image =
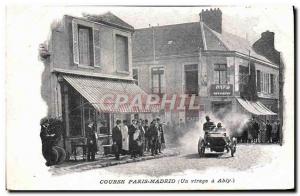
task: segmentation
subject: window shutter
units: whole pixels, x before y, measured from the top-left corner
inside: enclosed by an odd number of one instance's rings
[[[73,39],[73,56],[74,62],[75,64],[79,64],[79,58],[78,43],[78,26],[76,22],[72,21],[72,25]]]
[[[93,37],[94,45],[93,43],[94,47],[94,66],[97,67],[101,67],[101,57],[100,42],[100,31],[96,29],[93,29]]]

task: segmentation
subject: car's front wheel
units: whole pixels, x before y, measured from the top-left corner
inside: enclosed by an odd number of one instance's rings
[[[200,157],[204,157],[205,153],[205,144],[204,139],[200,138],[198,142],[198,153]]]

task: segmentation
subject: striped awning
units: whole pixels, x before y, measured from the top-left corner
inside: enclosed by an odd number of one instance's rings
[[[256,115],[277,115],[277,114],[273,112],[260,102],[258,101],[255,102],[246,100],[247,99],[238,98],[237,99],[241,106],[249,112]]]
[[[134,99],[139,95],[142,99],[142,103],[147,95],[139,86],[137,86],[133,81],[115,80],[98,78],[74,75],[63,75],[63,78],[76,90],[97,110],[101,112],[114,113],[146,113],[159,112],[161,106],[152,104],[147,106],[143,103],[139,105],[132,104]],[[128,97],[128,101],[126,103],[122,103],[116,104],[116,97],[123,96]]]

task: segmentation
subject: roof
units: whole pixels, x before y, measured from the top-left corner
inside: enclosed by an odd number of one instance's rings
[[[248,55],[250,50],[250,56],[263,60],[267,62],[271,63],[268,59],[263,56],[256,53],[252,47],[252,45],[248,40],[233,34],[226,32],[222,31],[222,34],[219,33],[209,28],[207,25],[203,24],[203,28],[207,45],[207,50],[212,50],[231,51],[235,51]]]
[[[144,58],[153,56],[153,38],[155,38],[155,55],[160,56],[177,55],[198,53],[200,48],[204,49],[204,46],[200,22],[195,22],[191,23],[187,23],[171,25],[153,27],[140,29],[136,29],[133,38],[133,58]],[[241,37],[222,31],[222,34],[218,33],[207,26],[208,25],[203,24],[203,30],[205,37],[206,46],[208,51],[212,50],[215,51],[235,51],[241,53],[245,55],[249,55],[249,49],[250,51],[250,56],[257,58],[266,62],[271,63],[268,59],[263,56],[256,53],[252,47],[252,44],[247,40]]]
[[[98,15],[88,14],[83,14],[85,15],[83,16],[89,20],[96,22],[108,24],[121,28],[123,28],[129,30],[134,31],[134,27],[130,25],[112,13],[110,12],[106,12],[108,13]]]
[[[140,29],[136,29],[133,36],[133,57],[146,57],[153,56],[153,35],[155,39],[155,50],[156,56],[163,56],[172,55],[187,54],[196,53],[199,51],[199,47],[203,47],[203,44],[201,36],[201,31],[200,26],[198,22],[192,23],[187,23],[172,25],[160,26]]]

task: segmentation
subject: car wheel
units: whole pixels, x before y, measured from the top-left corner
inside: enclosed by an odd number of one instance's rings
[[[204,140],[202,139],[200,139],[198,143],[198,153],[200,157],[204,157],[205,153],[205,149]]]

